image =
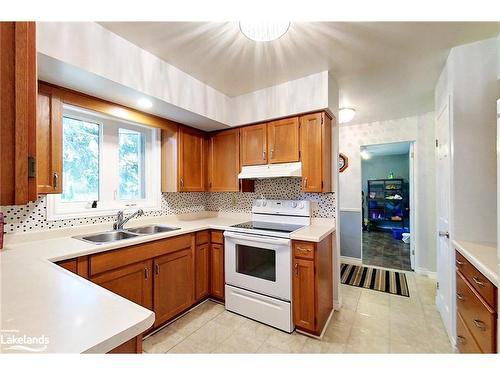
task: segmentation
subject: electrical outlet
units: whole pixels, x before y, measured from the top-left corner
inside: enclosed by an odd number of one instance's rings
[[[231,200],[231,205],[233,208],[237,206],[237,204],[238,204],[236,195],[232,195]]]

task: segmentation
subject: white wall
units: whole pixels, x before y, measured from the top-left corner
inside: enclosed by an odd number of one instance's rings
[[[360,146],[407,141],[415,141],[415,165],[417,174],[415,179],[416,201],[416,217],[417,239],[416,268],[425,271],[435,271],[436,265],[435,261],[436,251],[435,239],[436,233],[435,200],[435,170],[434,147],[434,113],[430,112],[423,115],[393,120],[348,126],[341,126],[339,130],[340,152],[345,154],[349,159],[349,167],[339,176],[339,212],[357,210],[361,217],[361,169]]]
[[[451,97],[452,119],[451,135],[452,143],[452,187],[451,200],[453,208],[452,239],[497,243],[496,210],[496,129],[497,71],[497,37],[482,41],[453,48],[448,58],[447,65],[448,89]]]

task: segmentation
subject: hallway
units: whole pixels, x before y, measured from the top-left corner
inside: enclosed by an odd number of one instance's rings
[[[411,271],[410,252],[410,245],[405,243],[401,240],[395,240],[389,232],[373,231],[363,231],[362,244],[362,261],[363,265],[390,268],[398,270]]]

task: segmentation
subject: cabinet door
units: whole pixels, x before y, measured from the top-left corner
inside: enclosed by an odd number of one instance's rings
[[[179,130],[178,179],[178,191],[187,192],[204,191],[206,178],[205,173],[206,166],[205,163],[205,139],[203,133],[192,129],[181,127]]]
[[[39,88],[38,99],[37,128],[37,193],[46,194],[62,193],[62,103],[56,90],[51,90],[51,88],[41,84]]]
[[[224,301],[224,249],[223,245],[219,244],[211,244],[210,249],[210,266],[211,272],[210,293],[213,297]]]
[[[294,324],[299,328],[311,331],[315,331],[315,318],[316,314],[315,307],[315,291],[314,262],[310,260],[306,260],[294,258],[293,265],[293,278],[292,282],[293,298],[293,314]]]
[[[267,124],[268,138],[268,151],[269,163],[295,162],[299,161],[299,124],[298,117],[294,117],[271,122]]]
[[[209,293],[209,244],[205,243],[196,247],[195,254],[195,300],[199,301],[205,298]]]
[[[322,172],[323,168],[322,151],[322,114],[320,113],[308,115],[300,117],[300,147],[302,167],[302,190],[305,192],[322,192]]]
[[[36,148],[36,127],[37,85],[36,54],[36,22],[0,22],[0,112],[1,116],[0,123],[0,205],[21,205],[37,199],[36,174],[35,170]]]
[[[105,272],[90,279],[93,282],[131,301],[152,310],[152,290],[153,286],[152,279],[152,261],[145,261],[123,267],[118,269]]]
[[[156,316],[155,326],[160,325],[188,308],[193,304],[194,298],[193,248],[187,248],[182,250],[156,258],[154,262],[154,309]]]
[[[239,168],[239,129],[233,129],[214,134],[210,137],[209,156],[209,183],[208,187],[210,191],[218,192],[231,191],[239,191],[239,183],[238,178]]]
[[[267,139],[266,124],[261,124],[240,128],[241,153],[241,162],[242,166],[267,164]]]

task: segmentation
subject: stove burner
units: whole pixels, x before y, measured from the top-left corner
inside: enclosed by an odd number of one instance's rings
[[[233,227],[247,229],[264,230],[273,232],[290,233],[305,226],[303,225],[298,225],[282,223],[265,222],[253,221],[243,223],[230,226]]]

